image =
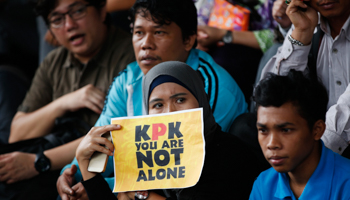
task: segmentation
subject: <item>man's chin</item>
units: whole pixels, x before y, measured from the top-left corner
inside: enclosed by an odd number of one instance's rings
[[[94,57],[97,53],[99,51],[87,51],[86,48],[82,48],[78,49],[75,49],[71,51],[73,53],[74,57],[78,59],[82,62],[84,62],[80,59],[88,60],[87,61]]]
[[[290,171],[285,167],[287,166],[273,166],[272,164],[272,166],[277,172],[282,173],[286,173]]]
[[[335,18],[339,18],[340,16],[340,10],[338,8],[334,8],[332,9],[327,10],[323,9],[318,9],[318,11],[320,14],[322,16],[328,19]]]
[[[144,75],[146,75],[150,69],[151,69],[156,65],[148,66],[143,66],[139,65],[140,68]]]
[[[75,55],[84,57],[88,55],[89,53],[89,51],[87,50],[88,49],[82,46],[78,47],[74,47],[70,48],[70,52],[71,52]]]
[[[138,62],[138,64],[140,68],[144,74],[147,74],[148,71],[155,66],[161,62],[150,63],[152,64],[146,64],[142,62]]]

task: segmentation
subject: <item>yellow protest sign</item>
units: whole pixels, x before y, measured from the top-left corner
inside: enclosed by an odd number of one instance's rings
[[[194,109],[169,113],[154,115],[130,117],[114,118],[111,121],[112,124],[119,124],[122,126],[121,130],[112,131],[112,139],[115,147],[114,156],[114,161],[115,183],[113,192],[118,192],[133,191],[155,189],[180,188],[191,187],[197,183],[201,174],[204,162],[205,151],[205,147],[203,131],[203,125],[202,108]]]

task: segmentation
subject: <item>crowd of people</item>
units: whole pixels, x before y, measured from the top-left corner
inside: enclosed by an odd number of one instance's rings
[[[346,0],[153,0],[0,0],[0,199],[108,199],[131,200],[141,198],[151,200],[180,199],[350,199],[350,173],[350,1]],[[110,125],[112,118],[174,112],[195,108],[203,108],[203,115],[205,147],[205,161],[199,181],[193,187],[112,193],[114,183],[113,142],[101,137],[104,133],[121,129],[120,125]],[[101,152],[108,155],[108,161],[104,173],[91,172],[86,169],[94,152]],[[156,99],[157,107],[152,105]]]

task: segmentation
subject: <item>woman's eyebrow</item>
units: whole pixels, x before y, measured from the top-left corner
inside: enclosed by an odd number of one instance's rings
[[[162,101],[164,100],[160,98],[155,98],[153,99],[150,101],[149,100],[149,104],[151,104],[155,102]]]
[[[186,93],[179,93],[175,94],[169,97],[172,99],[175,98],[179,96],[185,96],[188,94]]]
[[[176,94],[175,94],[169,97],[171,99],[175,98],[179,96],[185,96],[188,94],[186,93],[178,93]],[[151,100],[150,99],[149,104],[156,102],[163,101],[163,99],[161,98],[155,98]]]

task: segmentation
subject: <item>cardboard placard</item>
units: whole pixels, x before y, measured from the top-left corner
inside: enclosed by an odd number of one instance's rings
[[[196,184],[200,177],[204,163],[205,152],[204,129],[203,123],[202,108],[188,110],[175,112],[155,115],[115,118],[111,119],[111,124],[119,124],[122,126],[121,130],[112,131],[112,139],[115,147],[114,156],[114,161],[115,183],[113,192],[136,191],[154,189],[183,188],[190,187]]]

